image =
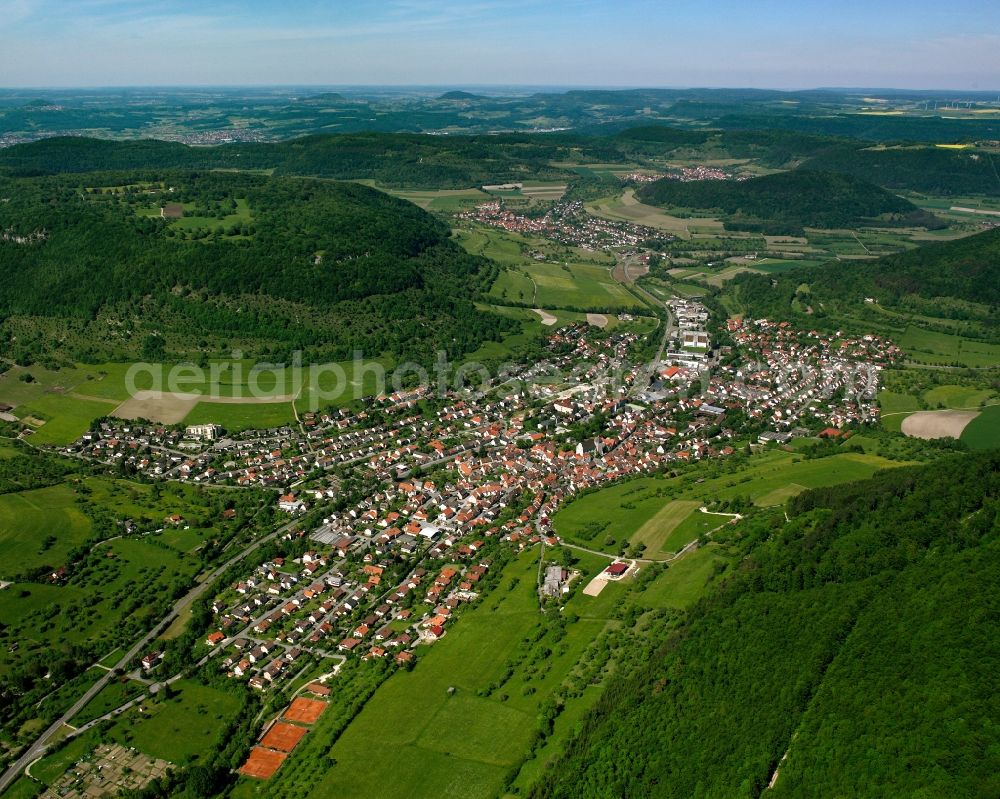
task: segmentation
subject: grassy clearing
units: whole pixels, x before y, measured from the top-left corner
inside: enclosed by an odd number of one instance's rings
[[[55,568],[65,563],[69,552],[84,543],[91,534],[91,521],[76,504],[77,491],[66,483],[45,488],[0,496],[0,547],[4,553],[0,570],[0,575],[10,575],[45,566]]]

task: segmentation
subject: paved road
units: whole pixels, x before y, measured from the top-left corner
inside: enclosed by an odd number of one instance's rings
[[[281,535],[293,526],[294,522],[289,523],[256,540],[215,570],[174,604],[170,612],[151,630],[131,647],[116,665],[115,669],[122,669],[168,627],[184,608],[198,599],[230,567],[245,558],[265,543]],[[58,719],[50,725],[8,770],[0,778],[0,793],[6,790],[20,775],[27,766],[44,754],[50,740],[63,725],[68,723],[86,704],[104,688],[114,675],[112,670],[107,672],[90,688]]]

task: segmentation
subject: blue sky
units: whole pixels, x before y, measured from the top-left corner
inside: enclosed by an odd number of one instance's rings
[[[367,84],[479,85],[738,86],[793,88],[828,86],[979,89],[1000,91],[1000,3],[994,0],[792,2],[788,0],[595,0],[532,2],[521,0],[207,0],[0,0],[0,86],[29,86]]]

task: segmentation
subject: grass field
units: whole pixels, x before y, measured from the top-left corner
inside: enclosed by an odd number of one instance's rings
[[[1000,365],[1000,345],[970,340],[959,335],[936,332],[910,325],[898,340],[898,344],[912,360],[925,363],[949,365],[956,363],[972,367],[984,367]]]
[[[1000,405],[993,405],[984,409],[980,415],[971,421],[962,432],[961,440],[966,443],[973,449],[983,449],[1000,448]]]
[[[743,469],[727,474],[719,463],[708,463],[694,471],[675,478],[650,477],[631,480],[582,497],[563,507],[553,518],[556,531],[570,542],[614,553],[621,543],[629,540],[669,503],[676,500],[693,500],[701,503],[742,496],[762,506],[782,503],[802,490],[867,478],[880,468],[892,468],[903,464],[872,455],[848,453],[812,460],[804,460],[800,456],[779,450],[754,455]],[[684,534],[699,533],[686,528]]]
[[[682,547],[687,541],[679,542],[680,536],[674,536],[675,531],[699,506],[699,502],[691,500],[676,500],[666,504],[647,522],[640,527],[629,539],[632,544],[644,544],[646,548],[646,555],[654,557],[662,552],[673,552]]]
[[[297,393],[296,407],[301,411],[346,404],[379,390],[379,373],[386,374],[393,364],[386,359],[318,365],[315,370],[306,364],[297,374],[290,365],[274,368],[245,360],[211,361],[203,368],[154,364],[130,374],[133,364],[113,363],[53,370],[17,367],[0,376],[0,401],[15,406],[15,415],[41,422],[32,436],[32,443],[58,445],[71,443],[87,430],[94,419],[114,414],[120,406],[124,418],[142,418],[169,423],[196,423],[217,422],[236,432],[251,427],[274,427],[295,421],[290,400]],[[173,392],[198,394],[205,399],[179,397],[172,405]],[[131,395],[131,390],[160,392],[145,399]],[[32,382],[20,380],[24,374],[31,374]],[[238,397],[247,397],[247,402],[233,402]]]
[[[630,189],[617,197],[600,200],[587,205],[588,212],[594,215],[614,220],[631,222],[644,225],[671,233],[683,239],[689,239],[695,228],[700,232],[710,232],[721,233],[724,229],[721,222],[711,217],[701,217],[690,219],[674,216],[657,207],[646,205],[635,198],[634,191]]]
[[[123,705],[127,702],[144,693],[146,687],[142,683],[125,679],[113,679],[75,716],[70,721],[71,725],[77,727],[101,716]]]
[[[85,542],[91,534],[91,521],[76,504],[77,491],[68,484],[59,484],[50,487],[0,496],[0,547],[4,553],[0,566],[0,576],[9,576],[46,565],[55,568],[65,563],[68,553]]]
[[[16,412],[20,419],[31,418],[43,420],[44,424],[37,428],[31,438],[31,443],[59,445],[71,443],[88,430],[92,421],[97,418],[111,414],[117,403],[90,399],[83,399],[70,395],[51,394],[38,398],[18,407]]]
[[[184,424],[189,425],[214,423],[220,425],[228,431],[235,432],[256,428],[272,428],[294,423],[295,416],[291,402],[238,404],[232,403],[216,403],[205,401],[198,403],[184,418]]]
[[[143,712],[134,709],[124,713],[109,735],[124,745],[131,746],[151,756],[161,758],[180,765],[205,759],[223,743],[220,739],[229,722],[241,708],[242,700],[236,695],[189,680],[182,680],[172,685],[176,695],[168,699],[158,699],[143,703]]]
[[[513,563],[499,591],[504,593],[498,608],[491,613],[484,604],[458,621],[461,627],[433,646],[412,672],[399,672],[382,685],[334,746],[329,755],[338,763],[317,781],[312,796],[395,797],[441,796],[470,798],[495,796],[508,770],[517,763],[526,751],[534,723],[534,710],[540,698],[527,697],[508,703],[475,695],[499,675],[505,661],[537,618],[534,590],[535,559],[530,554]],[[379,780],[357,780],[357,768],[369,761],[373,742],[380,746]],[[512,590],[505,588],[515,576],[519,582]]]

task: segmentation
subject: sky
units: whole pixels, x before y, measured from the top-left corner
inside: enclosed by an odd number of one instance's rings
[[[1000,90],[1000,3],[995,0],[842,0],[833,3],[810,0],[538,0],[156,0],[0,0],[0,87],[25,87],[233,85],[354,85],[709,86],[785,88],[860,87]]]

